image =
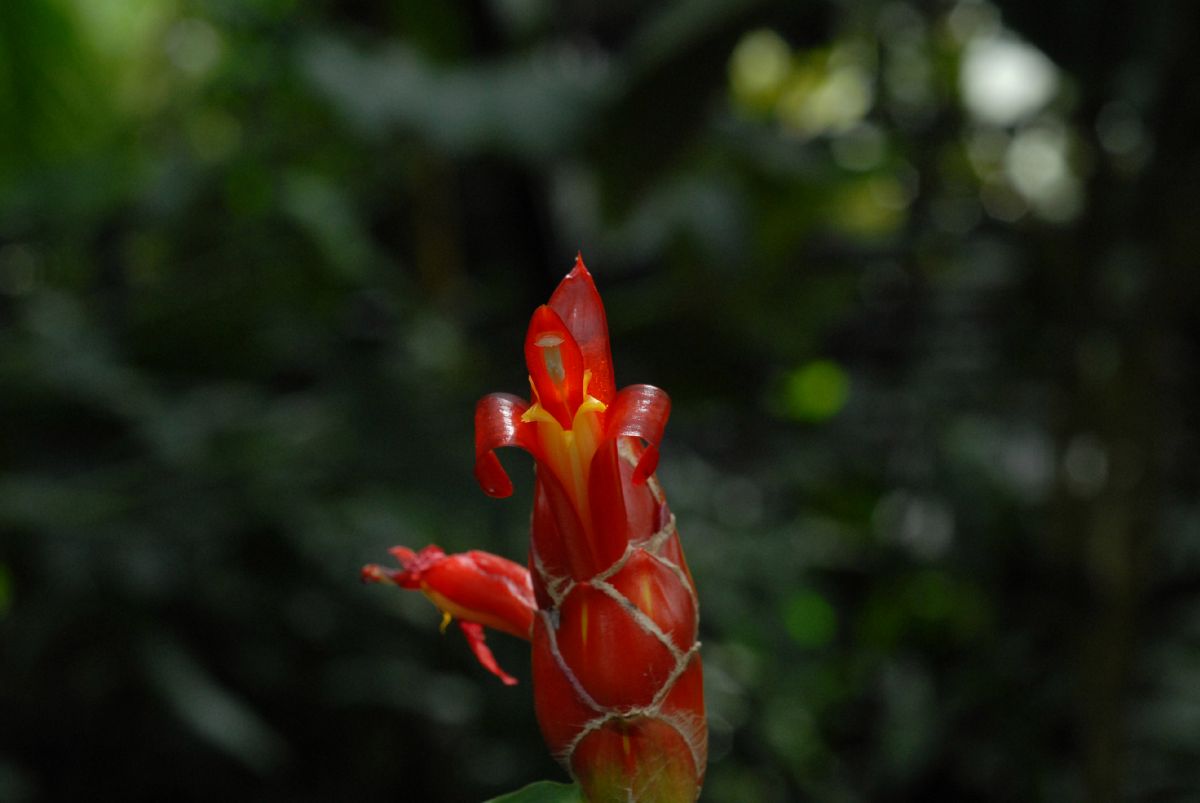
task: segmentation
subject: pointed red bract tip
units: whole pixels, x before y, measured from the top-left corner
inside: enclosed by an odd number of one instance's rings
[[[607,405],[616,391],[605,311],[600,295],[581,255],[577,255],[574,267],[559,284],[548,303],[566,325],[577,343],[582,354],[585,368],[592,372],[588,393]]]
[[[501,680],[505,685],[510,686],[518,684],[517,679],[504,671],[499,665],[490,649],[486,644],[483,626],[472,622],[460,621],[459,626],[466,639],[469,646],[477,660],[482,666]]]

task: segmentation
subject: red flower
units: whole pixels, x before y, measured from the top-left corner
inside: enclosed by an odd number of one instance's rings
[[[448,615],[532,639],[535,706],[545,740],[594,803],[613,800],[692,801],[698,796],[706,761],[706,731],[697,627],[698,609],[693,580],[684,560],[673,515],[653,474],[671,403],[663,390],[644,384],[616,391],[604,308],[581,257],[546,304],[534,312],[524,345],[532,393],[531,402],[509,394],[486,395],[476,406],[476,478],[489,496],[506,497],[513,487],[493,450],[513,445],[531,452],[538,464],[528,573],[501,558],[477,552],[447,557],[435,546],[418,553],[396,548],[404,570],[390,574],[368,566],[368,580],[386,577],[407,588],[420,588]],[[467,634],[481,662],[509,683],[478,635]],[[531,586],[537,610],[532,612],[527,594]]]
[[[473,551],[447,556],[438,546],[430,545],[416,553],[406,547],[395,547],[390,550],[401,565],[401,570],[390,570],[377,565],[365,566],[362,572],[363,579],[372,582],[389,582],[404,588],[420,590],[443,612],[442,630],[456,616],[470,647],[481,664],[508,685],[516,684],[517,680],[502,670],[485,642],[483,627],[488,626],[528,640],[531,636],[534,608],[534,602],[529,572],[518,564],[487,552]]]

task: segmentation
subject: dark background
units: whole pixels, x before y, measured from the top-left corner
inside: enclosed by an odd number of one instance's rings
[[[514,500],[487,500],[472,482],[472,403],[487,391],[526,392],[521,346],[526,322],[582,248],[607,303],[619,384],[657,383],[675,400],[660,469],[700,591],[712,750],[706,801],[1193,801],[1200,797],[1200,492],[1197,469],[1200,338],[1200,23],[1195,2],[674,2],[177,0],[8,0],[0,4],[0,800],[475,801],[560,772],[543,750],[532,712],[526,646],[499,634],[490,641],[522,685],[506,689],[474,663],[458,635],[438,636],[438,613],[420,597],[358,583],[358,569],[398,543],[524,555],[531,483],[529,458],[513,454]]]

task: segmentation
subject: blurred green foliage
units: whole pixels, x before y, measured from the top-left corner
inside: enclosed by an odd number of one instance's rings
[[[486,499],[471,481],[473,401],[487,391],[526,391],[520,350],[526,321],[582,248],[607,302],[619,383],[657,383],[675,400],[660,470],[700,591],[711,748],[706,801],[1193,801],[1200,786],[1200,489],[1197,485],[1200,252],[1200,21],[1195,3],[949,2],[784,3],[683,0],[658,5],[502,0],[471,3],[178,0],[10,0],[0,4],[0,758],[0,800],[480,800],[562,772],[544,752],[532,712],[525,645],[493,636],[497,658],[524,681],[508,690],[478,668],[459,639],[438,636],[436,611],[421,599],[357,584],[357,569],[397,543],[525,554],[531,464],[510,457],[518,494],[506,504]]]

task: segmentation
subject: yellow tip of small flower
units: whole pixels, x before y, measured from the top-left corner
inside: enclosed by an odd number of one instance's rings
[[[454,618],[449,611],[442,610],[443,617],[439,626],[439,630],[443,635],[445,633],[447,628]]]

